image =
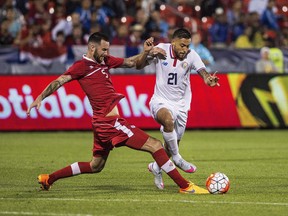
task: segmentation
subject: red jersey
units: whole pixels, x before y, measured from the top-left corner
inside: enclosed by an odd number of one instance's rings
[[[71,75],[73,80],[78,80],[83,90],[86,94],[91,104],[94,116],[106,116],[123,97],[124,99],[124,95],[115,92],[114,86],[113,86],[109,69],[118,67],[124,63],[124,59],[111,56],[107,56],[104,61],[100,64],[93,60],[88,58],[84,54],[82,60],[77,61],[63,74],[67,75]]]

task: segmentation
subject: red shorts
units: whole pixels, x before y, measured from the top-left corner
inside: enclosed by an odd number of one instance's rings
[[[110,117],[93,117],[92,121],[94,136],[93,156],[97,157],[102,156],[108,156],[109,152],[115,147],[126,146],[136,149],[141,149],[149,137],[150,136],[140,129],[133,125],[130,125],[125,119],[118,116],[112,116]]]

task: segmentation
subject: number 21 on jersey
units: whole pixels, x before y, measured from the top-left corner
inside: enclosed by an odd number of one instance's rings
[[[168,76],[168,80],[167,84],[170,85],[177,85],[177,73],[169,73]]]

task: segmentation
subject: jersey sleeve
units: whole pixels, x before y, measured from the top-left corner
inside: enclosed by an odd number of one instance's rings
[[[116,68],[122,65],[124,61],[124,58],[120,58],[112,56],[108,56],[106,60],[106,63],[109,68]]]
[[[83,76],[84,76],[85,70],[85,66],[83,62],[84,61],[78,61],[76,62],[69,68],[68,69],[64,74],[65,75],[71,75],[72,79],[77,79]]]

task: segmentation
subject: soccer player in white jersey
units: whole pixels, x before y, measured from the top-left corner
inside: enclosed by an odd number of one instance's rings
[[[137,68],[142,68],[149,64],[154,64],[156,71],[156,82],[153,95],[150,101],[150,110],[153,117],[161,126],[161,130],[165,143],[166,150],[168,150],[176,166],[188,173],[192,173],[196,171],[196,166],[183,159],[179,152],[179,143],[184,133],[187,121],[188,113],[192,96],[190,85],[190,72],[192,69],[196,70],[203,79],[206,84],[212,87],[219,85],[218,81],[219,79],[215,74],[211,75],[207,72],[204,64],[199,56],[194,50],[190,50],[189,46],[191,42],[191,33],[187,30],[182,28],[176,30],[173,35],[171,43],[160,43],[153,48],[165,49],[166,56],[147,56],[145,60],[144,58],[138,60],[137,64]],[[148,166],[149,171],[155,175],[154,182],[158,189],[164,189],[164,185],[162,177],[161,169],[156,162],[152,162]]]

